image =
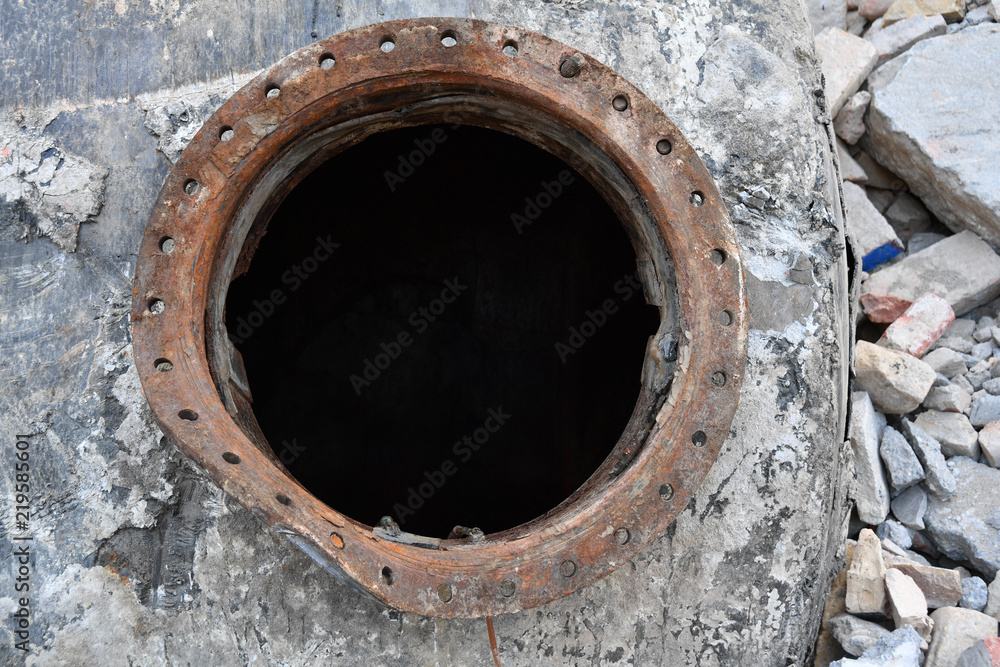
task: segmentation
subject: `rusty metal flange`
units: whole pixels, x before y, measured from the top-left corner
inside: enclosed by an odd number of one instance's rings
[[[619,567],[666,530],[700,485],[729,433],[745,371],[748,321],[743,274],[735,232],[710,175],[676,127],[641,91],[600,63],[542,35],[517,28],[466,19],[415,19],[369,26],[319,41],[289,56],[242,88],[206,122],[166,179],[143,239],[135,278],[132,317],[135,357],[145,394],[162,429],[228,493],[350,585],[400,610],[441,617],[491,616],[531,608],[587,586]],[[632,424],[609,457],[584,486],[551,512],[525,525],[479,539],[440,540],[396,535],[355,521],[318,501],[278,464],[237,393],[223,311],[228,283],[245,267],[276,204],[314,167],[369,135],[389,129],[438,122],[475,124],[518,135],[569,161],[600,190],[618,214],[635,247],[647,293],[679,337],[678,363],[665,366],[652,344],[644,371],[645,386]]]

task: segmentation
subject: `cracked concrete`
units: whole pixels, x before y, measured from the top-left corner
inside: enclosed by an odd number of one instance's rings
[[[651,547],[596,585],[535,610],[494,619],[503,664],[803,665],[812,651],[828,583],[839,567],[847,517],[844,438],[850,334],[847,310],[847,264],[833,146],[808,24],[801,3],[700,0],[669,6],[650,0],[558,2],[263,2],[237,7],[214,0],[138,4],[57,0],[43,5],[0,0],[2,110],[0,174],[0,434],[7,457],[14,434],[31,434],[34,548],[31,653],[14,650],[10,623],[0,626],[0,660],[7,664],[488,664],[491,659],[484,621],[445,621],[400,614],[356,595],[226,496],[177,452],[151,420],[132,365],[128,317],[136,250],[159,186],[187,141],[223,98],[251,74],[320,36],[377,21],[413,16],[458,15],[509,23],[546,33],[598,58],[640,86],[683,130],[716,179],[736,226],[748,275],[752,328],[742,403],[722,452],[700,490],[669,531]],[[14,608],[11,524],[5,519],[0,537],[0,612],[7,618]],[[0,492],[9,499],[14,482],[3,459]]]

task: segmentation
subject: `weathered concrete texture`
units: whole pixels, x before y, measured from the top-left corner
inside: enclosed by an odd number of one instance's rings
[[[847,499],[843,480],[849,323],[846,311],[847,271],[833,145],[808,23],[799,0],[749,5],[712,0],[694,0],[682,9],[650,0],[573,2],[455,1],[385,3],[162,1],[148,3],[2,0],[0,7],[0,109],[25,106],[34,120],[4,140],[25,155],[38,136],[103,175],[105,203],[93,224],[82,226],[75,255],[43,239],[25,243],[12,234],[0,235],[0,378],[0,437],[30,433],[35,487],[32,664],[456,664],[488,664],[491,659],[484,621],[444,621],[397,614],[351,592],[278,534],[241,509],[159,437],[136,381],[127,326],[136,250],[158,189],[190,130],[238,81],[320,36],[374,22],[418,15],[473,16],[541,31],[599,58],[641,87],[670,115],[704,159],[733,215],[748,275],[753,326],[742,403],[728,440],[700,491],[665,536],[631,562],[590,588],[536,610],[494,619],[503,664],[643,664],[751,666],[805,664],[818,631],[825,593],[846,533]],[[6,615],[13,604],[10,534],[0,533],[0,606]],[[8,623],[0,628],[0,662],[19,664]],[[9,499],[14,479],[0,474],[0,491]]]
[[[957,493],[946,499],[930,496],[925,521],[927,533],[941,552],[953,559],[968,561],[982,572],[991,573],[1000,571],[1000,471],[964,457],[955,457],[948,462],[957,482]]]
[[[923,41],[874,74],[869,82],[873,96],[868,117],[868,134],[860,141],[879,161],[906,180],[911,189],[941,221],[956,231],[970,229],[995,244],[1000,242],[1000,167],[995,159],[1000,149],[1000,137],[996,130],[1000,123],[1000,71],[995,60],[1000,50],[1000,25],[989,23]],[[977,90],[976,96],[960,96],[957,90]],[[981,62],[982,67],[968,68],[968,62]]]

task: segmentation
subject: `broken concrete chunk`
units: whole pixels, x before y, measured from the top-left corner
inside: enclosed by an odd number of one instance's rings
[[[1000,421],[995,421],[985,425],[979,433],[979,442],[982,453],[988,465],[994,468],[1000,468]]]
[[[972,398],[969,393],[957,385],[951,384],[941,387],[932,387],[922,404],[925,408],[939,411],[964,413],[971,408]]]
[[[893,566],[914,580],[925,596],[929,608],[937,608],[957,605],[962,596],[962,581],[959,573],[953,570],[923,565],[906,563]]]
[[[915,233],[907,243],[907,249],[909,254],[914,254],[923,250],[946,238],[945,235],[934,233]]]
[[[972,425],[978,427],[983,427],[991,422],[1000,421],[1000,397],[993,395],[986,391],[981,390],[972,395],[972,402],[971,411],[969,419]],[[978,447],[975,453],[961,454],[974,459],[978,458]]]
[[[938,609],[931,614],[931,618],[934,622],[934,630],[924,667],[954,667],[963,652],[981,640],[997,636],[997,620],[978,612],[957,607],[946,607]]]
[[[930,37],[941,35],[946,32],[946,21],[939,15],[929,16],[917,15],[897,22],[879,31],[868,38],[879,52],[877,67],[906,51],[919,42]]]
[[[891,509],[894,516],[905,526],[914,530],[924,530],[923,517],[927,508],[927,493],[921,486],[913,486],[902,492],[891,501]]]
[[[922,357],[922,361],[926,362],[937,373],[939,373],[950,379],[958,375],[966,373],[968,369],[963,357],[957,352],[947,347],[938,347]]]
[[[845,0],[806,0],[805,4],[808,18],[815,34],[828,27],[842,28],[846,27],[846,20],[847,6]]]
[[[956,561],[967,561],[983,572],[995,572],[1000,569],[1000,470],[983,465],[964,457],[955,457],[948,462],[948,467],[953,472],[957,492],[945,499],[931,495],[928,500],[928,507],[924,517],[927,535],[942,553]]]
[[[915,234],[928,232],[934,225],[930,214],[920,201],[903,191],[883,213],[886,219],[903,241],[907,242]]]
[[[899,551],[899,555],[905,556],[905,550],[911,546],[911,541],[910,534],[906,527],[898,522],[891,519],[887,519],[876,527],[876,533],[883,542],[893,544]]]
[[[851,96],[834,118],[834,129],[837,136],[848,144],[854,145],[865,132],[864,116],[872,95],[866,91],[860,91]]]
[[[917,425],[904,418],[901,423],[901,431],[907,439],[924,469],[926,477],[925,483],[930,493],[942,498],[948,498],[956,492],[957,483],[941,452],[940,445],[936,440]]]
[[[843,185],[845,207],[847,211],[847,227],[855,245],[857,254],[862,258],[862,267],[866,272],[901,253],[903,249],[903,245],[892,228],[870,202],[862,187],[846,181]]]
[[[816,50],[826,82],[826,95],[831,117],[835,117],[850,96],[855,93],[874,68],[878,55],[877,49],[867,41],[838,28],[827,28],[816,36]]]
[[[978,577],[971,576],[962,580],[963,596],[959,603],[960,607],[981,611],[985,609],[988,599],[988,589],[985,581]]]
[[[995,132],[998,122],[997,100],[1000,93],[1000,25],[986,23],[949,34],[922,41],[878,71],[868,82],[873,97],[866,120],[867,131],[862,143],[879,161],[905,179],[911,190],[941,222],[956,231],[970,229],[994,244],[1000,243],[1000,166],[995,158],[1000,151],[1000,133]],[[968,62],[977,62],[979,67],[969,68]]]
[[[940,444],[942,453],[947,457],[958,456],[966,456],[978,460],[979,453],[978,434],[970,422],[969,418],[960,413],[929,410],[920,414],[916,419],[916,424],[935,439]]]
[[[947,238],[920,252],[871,274],[862,286],[862,303],[869,312],[868,300],[874,295],[890,295],[900,300],[912,302],[926,292],[933,292],[948,302],[957,316],[963,314],[977,306],[984,304],[1000,295],[1000,259],[986,243],[974,233],[966,231]],[[972,266],[976,267],[975,272],[964,269]]]
[[[907,353],[920,358],[942,334],[955,319],[954,313],[948,302],[932,293],[925,293],[911,304],[904,313],[887,328],[878,342],[879,345]]]
[[[861,619],[847,613],[840,613],[827,621],[826,627],[849,655],[858,656],[875,644],[879,639],[890,634],[890,631],[875,623]]]
[[[841,168],[841,176],[844,181],[848,181],[860,184],[866,183],[868,179],[864,171],[847,150],[842,141],[838,139],[837,144],[838,155]]]
[[[890,427],[885,427],[879,448],[879,452],[885,467],[887,477],[892,494],[897,494],[911,486],[920,482],[925,478],[924,471],[918,459],[906,439],[897,431]]]
[[[881,554],[881,544],[875,533],[869,529],[863,529],[860,533],[847,576],[846,608],[848,612],[858,614],[885,613],[886,601],[884,582],[885,568]]]
[[[853,404],[849,429],[849,436],[853,454],[856,479],[854,493],[858,513],[861,520],[872,525],[876,525],[885,519],[889,510],[889,491],[886,484],[879,453],[880,435],[884,426],[874,408],[868,395],[863,392],[854,392],[852,398]]]
[[[847,658],[831,663],[829,667],[920,667],[921,647],[923,641],[913,628],[905,626],[895,630],[888,635],[879,639],[872,647],[867,650],[856,660]]]
[[[897,569],[891,569],[886,572],[885,585],[890,605],[890,610],[896,627],[908,626],[913,628],[921,638],[926,641],[930,639],[933,623],[928,615],[927,603],[924,595],[913,579]]]
[[[936,373],[929,365],[905,353],[887,349],[864,341],[858,341],[856,348],[856,379],[858,388],[868,393],[874,406],[885,414],[904,414],[917,408],[926,396],[936,378]]]

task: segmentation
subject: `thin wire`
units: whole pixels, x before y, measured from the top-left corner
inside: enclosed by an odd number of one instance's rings
[[[496,667],[502,667],[498,650],[498,647],[492,620],[492,617],[487,617],[486,620],[490,644],[492,653]]]

